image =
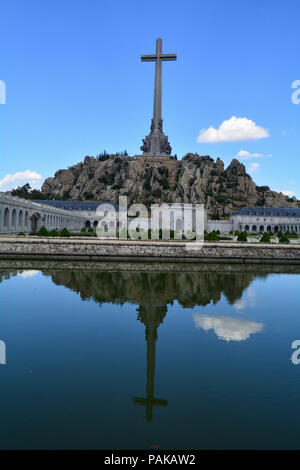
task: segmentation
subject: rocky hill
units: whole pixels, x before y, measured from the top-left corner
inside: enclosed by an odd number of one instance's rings
[[[268,186],[256,186],[252,179],[246,172],[245,166],[234,158],[225,170],[223,161],[218,158],[215,162],[210,156],[200,156],[196,154],[187,154],[180,160],[166,158],[138,156],[134,157],[111,155],[104,155],[97,158],[86,156],[83,161],[67,169],[58,170],[53,177],[47,178],[42,186],[42,192],[45,198],[106,201],[117,202],[120,195],[127,195],[129,202],[142,202],[148,206],[152,203],[170,202],[183,202],[204,203],[210,216],[216,218],[226,218],[233,212],[246,205],[255,206],[300,207],[300,201],[270,190]]]

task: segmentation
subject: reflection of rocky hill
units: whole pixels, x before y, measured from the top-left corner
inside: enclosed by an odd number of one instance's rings
[[[175,300],[185,307],[200,305],[204,306],[211,302],[217,303],[223,294],[231,304],[241,297],[244,289],[248,287],[256,276],[266,276],[270,273],[300,273],[300,267],[296,265],[242,265],[191,263],[161,263],[97,262],[84,262],[28,260],[0,260],[0,282],[18,274],[25,278],[31,276],[40,271],[45,275],[50,276],[55,284],[64,286],[80,294],[82,299],[93,299],[99,303],[111,302],[116,303],[130,302],[141,305],[147,303],[172,304]]]
[[[109,302],[116,303],[130,302],[137,304],[153,303],[170,304],[177,300],[183,307],[192,307],[196,305],[204,306],[212,301],[215,303],[219,301],[223,292],[229,302],[233,303],[242,296],[243,291],[254,279],[255,273],[225,273],[203,272],[181,272],[173,273],[169,272],[163,273],[147,272],[131,272],[75,271],[60,271],[43,271],[45,275],[50,275],[55,284],[62,285],[80,294],[83,300],[92,298],[99,303]]]

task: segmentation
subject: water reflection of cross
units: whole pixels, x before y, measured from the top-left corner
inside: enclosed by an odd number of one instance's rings
[[[147,375],[146,394],[146,398],[138,397],[133,398],[134,403],[140,405],[146,405],[146,417],[147,421],[152,421],[153,406],[167,406],[168,402],[164,399],[155,398],[154,395],[155,367],[156,350],[157,330],[158,327],[163,320],[167,310],[165,305],[146,304],[139,307],[139,320],[143,322],[146,326],[145,335],[146,333],[147,349]]]

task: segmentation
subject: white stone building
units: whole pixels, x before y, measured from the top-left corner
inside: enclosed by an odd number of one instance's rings
[[[114,227],[117,222],[117,218],[119,208],[117,204],[113,203],[103,203],[95,201],[80,201],[58,200],[48,200],[36,201],[34,202],[40,203],[63,210],[67,211],[71,214],[80,216],[84,222],[81,227],[86,229],[90,228],[96,229],[100,221],[105,217],[106,222],[112,227],[112,222]]]
[[[97,228],[98,236],[105,236],[117,237],[122,229],[142,229],[146,234],[150,227],[153,231],[164,230],[171,230],[178,233],[195,231],[196,225],[196,204],[186,204],[180,203],[172,204],[170,209],[168,204],[153,205],[151,211],[141,212],[139,203],[128,208],[128,213],[121,211],[116,203],[103,203],[95,201],[74,201],[48,200],[34,201],[15,197],[0,192],[0,235],[13,235],[22,232],[26,234],[38,231],[42,225],[48,230],[55,229],[60,230],[65,227],[70,231],[78,232],[83,228]],[[232,230],[245,231],[249,233],[289,231],[300,235],[300,208],[247,207],[247,206],[234,213],[229,220],[215,220],[207,219],[206,213],[203,209],[201,224],[206,231],[218,230],[222,233],[228,233]]]
[[[41,226],[45,226],[49,230],[55,229],[60,230],[65,227],[70,231],[79,231],[84,226],[85,218],[80,214],[76,213],[53,206],[53,207],[43,203],[45,201],[37,202],[27,199],[23,199],[0,192],[0,235],[14,235],[23,232],[26,234],[33,232],[37,232]]]
[[[285,231],[294,232],[300,235],[300,208],[287,208],[265,207],[258,206],[252,207],[247,206],[234,213],[230,218],[232,225],[232,230],[245,231],[249,233],[270,232],[277,233],[280,231],[284,233]]]

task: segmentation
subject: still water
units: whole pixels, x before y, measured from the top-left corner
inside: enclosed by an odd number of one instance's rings
[[[157,445],[163,449],[300,448],[300,365],[293,364],[291,344],[300,337],[300,268],[286,267],[176,265],[87,263],[26,263],[25,268],[12,261],[1,267],[0,363],[0,449],[146,449]]]

